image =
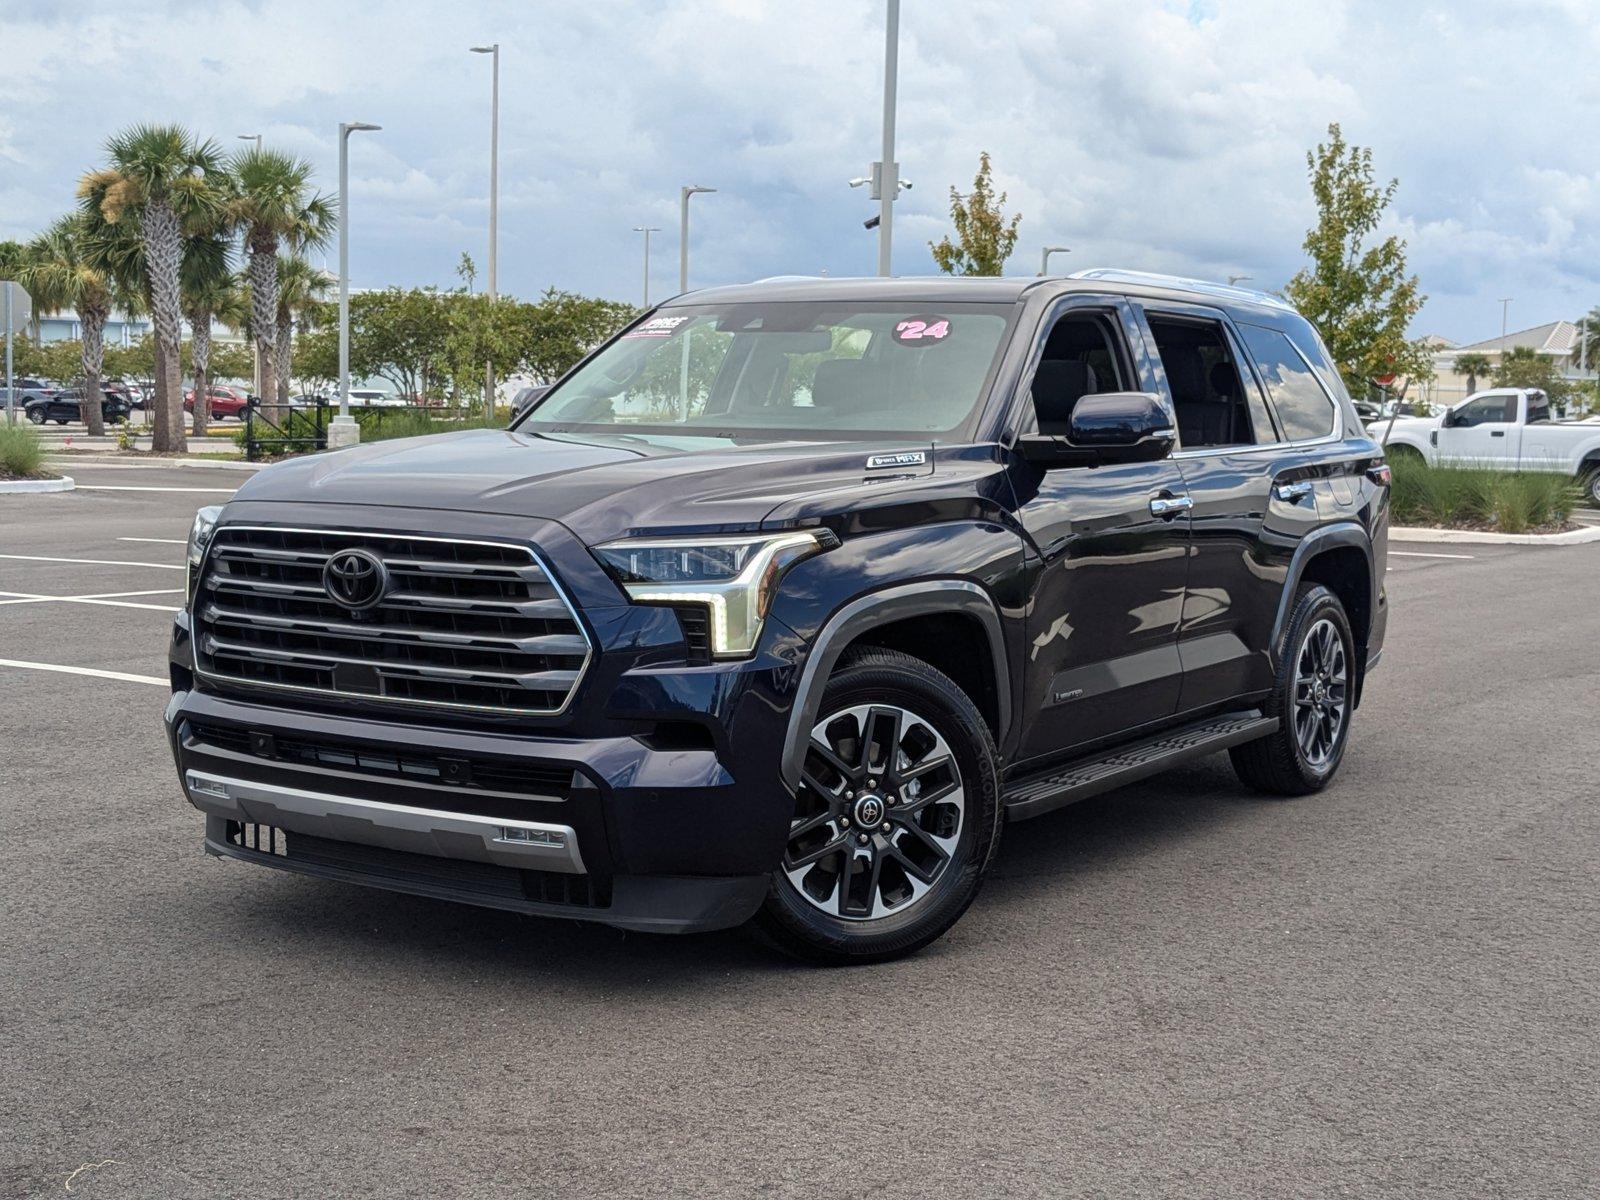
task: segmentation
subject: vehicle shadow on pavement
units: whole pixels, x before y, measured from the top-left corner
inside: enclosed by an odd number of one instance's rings
[[[293,940],[315,942],[328,957],[394,963],[401,972],[418,967],[468,972],[489,982],[552,976],[580,986],[585,982],[607,990],[647,994],[713,974],[809,971],[741,930],[678,936],[633,933],[591,923],[529,916],[297,876],[262,875],[228,862],[227,894],[236,897],[237,920],[259,934],[264,925]],[[1007,907],[1032,908],[1045,894],[1059,898],[1079,873],[1133,868],[1140,857],[1184,837],[1208,831],[1261,801],[1238,783],[1223,758],[1162,775],[1008,829],[997,861],[976,906],[1003,927]],[[949,951],[948,938],[919,953],[918,961]]]

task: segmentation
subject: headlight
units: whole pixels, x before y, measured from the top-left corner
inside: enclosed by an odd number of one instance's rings
[[[192,603],[198,573],[214,529],[223,510],[222,506],[209,506],[198,509],[188,537],[186,555],[187,566],[187,595]]]
[[[773,535],[713,537],[686,539],[631,539],[600,546],[594,551],[636,603],[668,605],[699,604],[708,608],[711,650],[718,657],[741,657],[753,652],[783,573],[800,560],[839,544],[830,530],[812,530]]]

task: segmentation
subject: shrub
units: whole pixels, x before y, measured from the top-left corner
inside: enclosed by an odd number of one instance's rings
[[[1568,519],[1577,499],[1574,480],[1560,473],[1542,471],[1510,472],[1493,468],[1454,463],[1428,464],[1418,456],[1406,455],[1392,458],[1393,486],[1391,500],[1394,520],[1400,524],[1457,525],[1488,525],[1512,534]]]
[[[44,475],[42,443],[37,433],[32,427],[25,425],[0,424],[0,474],[26,478]]]

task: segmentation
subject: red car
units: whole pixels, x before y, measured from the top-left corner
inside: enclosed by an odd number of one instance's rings
[[[208,388],[210,400],[210,414],[212,418],[233,417],[243,421],[245,412],[255,401],[242,389],[225,385],[213,385]],[[186,412],[193,413],[194,409],[195,393],[192,389],[185,394],[184,407]]]

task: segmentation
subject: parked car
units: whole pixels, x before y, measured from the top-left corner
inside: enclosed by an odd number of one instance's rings
[[[1374,437],[1383,440],[1392,453],[1415,453],[1429,463],[1457,462],[1516,470],[1555,470],[1576,477],[1590,501],[1600,506],[1600,432],[1587,422],[1563,422],[1553,419],[1547,393],[1537,389],[1498,388],[1476,393],[1439,416],[1375,422],[1368,428]]]
[[[1138,273],[1096,271],[1069,278],[777,280],[682,295],[643,315],[536,401],[511,429],[455,432],[289,460],[253,475],[225,507],[202,509],[189,536],[190,596],[173,629],[167,724],[183,790],[205,817],[205,850],[266,866],[514,910],[660,932],[716,929],[752,920],[783,949],[824,962],[882,961],[923,947],[960,918],[993,862],[1002,827],[1223,749],[1243,782],[1275,796],[1310,795],[1334,780],[1386,629],[1389,474],[1312,326],[1275,298]]]
[[[251,396],[243,389],[227,385],[209,385],[207,389],[210,407],[210,415],[214,420],[230,417],[243,421],[247,410],[259,404],[258,399]],[[194,413],[195,391],[191,389],[185,393],[183,405],[185,412]]]
[[[47,400],[55,394],[55,390],[21,385],[20,380],[18,385],[10,389],[0,384],[0,409],[4,409],[13,399],[16,410],[24,411],[29,403],[38,400]]]
[[[50,421],[63,425],[73,421],[82,421],[83,390],[78,388],[70,388],[61,391],[50,397],[31,400],[26,407],[26,417],[35,424],[42,425]],[[130,409],[126,401],[116,393],[102,393],[102,413],[104,421],[109,424],[119,424],[128,421]]]
[[[352,406],[369,407],[407,407],[408,403],[403,397],[377,389],[353,389],[349,393],[349,402]],[[337,395],[332,402],[337,403]]]
[[[330,396],[320,393],[303,393],[290,398],[290,405],[294,407],[314,407],[333,404],[337,404],[337,396]]]

